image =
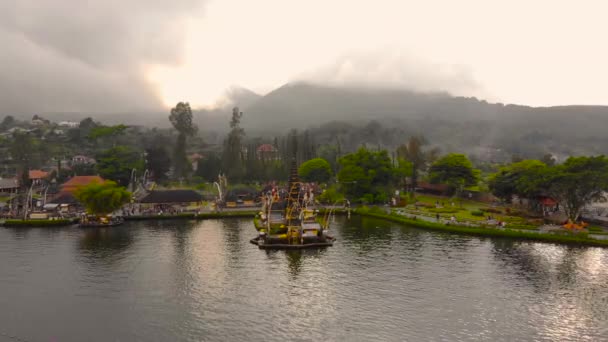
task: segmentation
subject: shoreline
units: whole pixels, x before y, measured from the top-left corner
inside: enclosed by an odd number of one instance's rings
[[[529,232],[512,229],[501,229],[474,227],[450,224],[450,225],[413,219],[398,215],[392,214],[386,214],[357,209],[354,213],[363,217],[371,217],[409,225],[418,228],[449,233],[487,237],[501,237],[552,243],[594,247],[608,247],[608,240],[602,240],[589,238],[587,233],[572,234],[568,233],[559,235],[560,234]]]
[[[354,214],[363,217],[370,217],[407,225],[422,229],[458,234],[486,237],[501,237],[561,244],[595,247],[608,247],[608,240],[601,240],[588,237],[589,234],[585,232],[574,234],[564,231],[564,234],[560,234],[524,231],[516,229],[507,229],[475,227],[452,224],[445,224],[410,218],[396,214],[390,214],[375,212],[369,209],[364,210],[358,208],[350,210]],[[169,220],[198,220],[232,218],[255,218],[259,211],[239,210],[237,211],[229,211],[205,213],[185,213],[173,215],[141,215],[124,217],[124,221]],[[60,220],[5,220],[2,226],[6,228],[38,228],[71,226],[78,223],[78,219],[64,219]],[[337,215],[347,215],[347,209],[337,209],[332,212]],[[324,212],[328,209],[320,209],[320,212]]]

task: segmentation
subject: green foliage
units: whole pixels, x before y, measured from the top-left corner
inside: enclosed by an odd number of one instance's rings
[[[461,154],[451,153],[435,161],[430,168],[429,173],[431,182],[436,183],[448,184],[454,191],[461,191],[464,187],[476,185],[479,180],[480,171],[473,168],[472,164],[465,155]]]
[[[401,158],[411,163],[411,168],[412,188],[416,187],[418,176],[420,172],[426,171],[430,163],[431,163],[436,159],[440,151],[436,148],[428,150],[424,150],[424,147],[427,143],[425,138],[421,136],[411,136],[407,143],[402,145],[397,148],[397,155]]]
[[[75,196],[79,202],[83,204],[89,214],[100,215],[104,215],[109,214],[121,208],[125,204],[130,202],[131,198],[131,192],[126,191],[124,187],[119,187],[116,182],[107,181],[101,184],[97,183],[92,183],[86,186],[78,188],[75,193]]]
[[[14,117],[10,115],[8,115],[3,118],[2,122],[0,122],[0,131],[2,131],[7,130],[11,128],[15,125],[16,121]]]
[[[603,232],[603,229],[601,227],[595,226],[589,226],[588,228],[589,232]]]
[[[197,127],[193,122],[193,115],[189,103],[179,102],[175,107],[171,109],[169,119],[174,128],[178,131],[178,135],[174,151],[173,160],[175,169],[174,175],[177,177],[185,177],[190,170],[188,161],[186,155],[186,138],[195,135],[197,131]]]
[[[121,124],[114,126],[100,126],[94,127],[89,131],[88,136],[90,139],[94,140],[102,138],[112,138],[124,133],[127,127],[127,126]]]
[[[394,169],[390,158],[386,150],[378,151],[370,151],[362,147],[357,152],[346,155],[338,160],[341,166],[341,170],[338,174],[338,179],[348,197],[362,200],[368,203],[373,203],[378,199],[384,199],[380,194],[389,192],[393,184],[398,181],[399,175]]]
[[[373,212],[370,210],[362,210],[359,207],[354,213],[380,218],[421,228],[446,232],[479,236],[489,236],[515,238],[530,240],[570,244],[608,247],[608,240],[601,240],[589,238],[587,233],[581,233],[565,231],[561,231],[557,234],[551,233],[545,233],[531,232],[512,229],[499,229],[479,227],[470,227],[451,224],[450,225],[422,220],[417,220],[395,215],[388,215],[383,213]]]
[[[338,189],[337,185],[333,185],[324,190],[325,191],[316,198],[322,203],[331,205],[335,203],[338,203],[344,200],[344,195],[338,191]]]
[[[171,109],[169,119],[174,128],[181,134],[188,136],[193,136],[197,131],[197,126],[193,122],[192,111],[188,102],[179,102],[175,107]]]
[[[565,211],[569,219],[573,220],[577,220],[583,208],[587,205],[595,201],[603,200],[605,192],[608,191],[608,158],[601,156],[595,157],[571,157],[563,164],[548,168],[540,178],[541,183],[551,196],[558,201]]]
[[[240,123],[243,113],[239,111],[239,107],[234,107],[230,123],[230,127],[231,129],[224,143],[224,148],[222,157],[223,169],[228,177],[228,178],[234,181],[241,181],[245,175],[245,169],[243,166],[245,157],[243,153],[243,139],[245,134],[244,129],[240,128]]]
[[[145,167],[140,153],[137,152],[126,146],[116,146],[100,153],[97,157],[97,169],[99,174],[104,178],[112,180],[123,186],[128,185],[133,168],[140,171]]]
[[[443,213],[450,214],[457,213],[462,209],[449,207],[447,208],[431,208],[427,210],[428,212],[437,213]]]
[[[513,196],[516,195],[523,197],[530,197],[540,192],[537,174],[545,169],[546,165],[542,162],[537,160],[525,160],[502,167],[497,173],[491,175],[488,181],[489,189],[495,196],[504,200],[510,203]]]
[[[219,155],[215,153],[207,153],[205,157],[199,160],[197,168],[196,175],[202,177],[205,181],[212,182],[217,181],[222,165],[222,161]]]
[[[163,146],[153,146],[146,149],[146,166],[148,170],[150,170],[152,176],[155,181],[159,182],[163,182],[166,178],[171,166],[171,159],[168,154],[166,148]]]
[[[302,164],[299,169],[298,172],[302,180],[306,182],[311,182],[324,183],[330,180],[332,173],[331,167],[329,163],[324,159],[320,158],[315,158],[307,161]]]
[[[485,213],[489,213],[502,214],[502,210],[495,208],[479,208],[479,210]]]
[[[480,210],[474,210],[470,212],[472,214],[470,215],[477,216],[484,216],[484,212]]]

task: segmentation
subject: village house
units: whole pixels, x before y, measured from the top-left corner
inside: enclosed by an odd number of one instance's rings
[[[83,155],[75,155],[77,156],[73,156],[71,161],[72,165],[86,165],[95,164],[96,162],[97,161],[93,158]]]
[[[54,195],[52,199],[45,205],[45,209],[49,210],[56,209],[62,212],[72,212],[78,208],[79,204],[74,195],[74,194],[78,188],[94,183],[102,183],[106,180],[99,176],[74,176],[59,187],[58,193]]]
[[[16,193],[19,189],[19,185],[17,179],[13,178],[6,178],[4,179],[0,178],[0,196]]]
[[[42,185],[49,175],[49,173],[45,171],[41,170],[29,170],[28,175],[29,180],[35,185]]]
[[[258,146],[256,150],[256,156],[258,160],[278,160],[279,156],[278,151],[276,147],[270,144],[263,144],[259,146]]]
[[[198,153],[194,153],[188,156],[188,160],[191,164],[192,170],[194,172],[196,172],[198,168],[198,162],[204,157],[200,154]]]

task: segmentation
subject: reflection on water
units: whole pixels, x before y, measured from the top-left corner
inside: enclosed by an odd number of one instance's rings
[[[250,244],[249,239],[256,234],[249,220],[132,222],[119,227],[100,229],[57,228],[47,229],[0,229],[0,307],[9,309],[0,310],[0,342],[7,334],[28,341],[106,341],[157,340],[161,341],[240,340],[260,341],[279,340],[339,340],[344,341],[405,340],[599,340],[608,334],[608,249],[578,248],[506,239],[481,238],[418,230],[375,219],[353,217],[349,220],[339,218],[332,232],[338,239],[334,247],[317,250],[287,251],[263,251]]]

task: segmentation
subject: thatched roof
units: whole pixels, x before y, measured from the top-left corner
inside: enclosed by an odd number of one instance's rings
[[[199,202],[203,200],[203,196],[193,190],[153,190],[140,200],[140,203],[184,203]]]
[[[0,179],[0,190],[7,190],[14,189],[19,187],[17,180],[13,178],[8,178],[10,179]]]

